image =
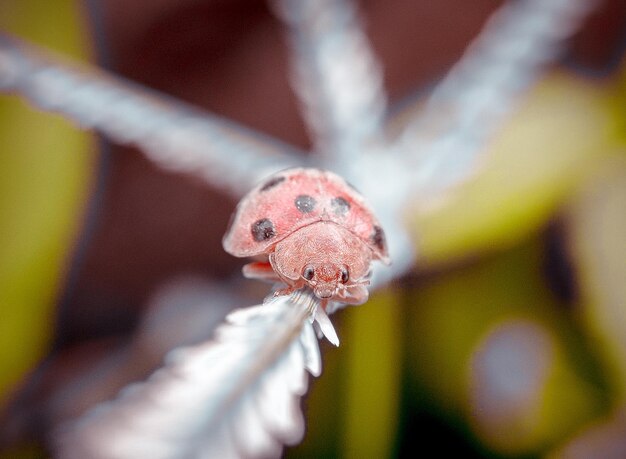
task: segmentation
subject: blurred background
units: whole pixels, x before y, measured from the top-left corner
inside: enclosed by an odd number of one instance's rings
[[[323,342],[324,371],[303,402],[308,427],[304,443],[285,452],[287,457],[402,457],[422,450],[465,457],[626,457],[626,68],[623,61],[626,41],[626,3],[621,0],[605,0],[571,42],[566,54],[524,97],[518,110],[490,144],[481,173],[444,201],[408,203],[405,216],[420,257],[412,274],[375,294],[366,305],[341,311],[333,317],[342,343],[338,350]],[[16,96],[0,95],[0,394],[3,407],[0,436],[5,457],[43,457],[49,429],[156,369],[168,348],[205,339],[230,308],[259,303],[267,287],[239,279],[242,262],[223,253],[220,241],[236,201],[199,181],[159,170],[133,149],[112,145],[56,116],[37,112]],[[288,52],[280,25],[262,0],[63,0],[5,0],[0,3],[0,29],[79,60],[90,62],[306,149],[311,145],[289,85]],[[493,0],[363,0],[360,5],[373,46],[382,63],[395,117],[418,109],[424,95],[441,78],[501,2]]]

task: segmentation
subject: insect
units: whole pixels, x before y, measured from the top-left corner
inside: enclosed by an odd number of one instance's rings
[[[250,191],[239,203],[223,240],[224,250],[237,257],[251,257],[267,255],[265,260],[248,263],[243,268],[244,277],[285,283],[287,287],[276,291],[275,295],[285,295],[302,288],[310,288],[321,301],[324,308],[330,300],[353,304],[361,304],[367,300],[370,269],[372,260],[378,260],[388,265],[390,261],[383,229],[362,196],[342,178],[332,172],[311,168],[293,168],[276,173]]]

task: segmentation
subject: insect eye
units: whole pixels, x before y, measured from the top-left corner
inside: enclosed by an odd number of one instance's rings
[[[314,276],[314,268],[310,266],[305,266],[305,268],[303,270],[302,277],[307,280],[312,280]]]
[[[341,282],[345,284],[349,279],[349,272],[347,268],[346,267],[342,267],[341,270]]]

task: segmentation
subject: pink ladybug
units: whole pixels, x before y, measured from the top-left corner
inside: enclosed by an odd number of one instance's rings
[[[288,286],[275,294],[288,294],[298,289],[309,287],[325,306],[330,300],[359,305],[367,300],[370,264],[373,259],[390,264],[384,233],[378,221],[359,193],[340,177],[332,172],[309,168],[295,168],[278,172],[249,192],[239,203],[223,240],[224,250],[239,258],[267,255],[266,260],[249,263],[242,268],[245,277],[271,281],[282,281]]]

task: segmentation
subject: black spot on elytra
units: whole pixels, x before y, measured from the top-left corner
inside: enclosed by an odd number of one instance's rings
[[[349,211],[351,206],[347,200],[340,196],[332,199],[331,202],[331,207],[333,211],[336,215],[345,215]]]
[[[296,197],[294,202],[296,207],[300,212],[305,213],[309,213],[313,211],[315,207],[316,203],[315,199],[308,195],[300,195]]]
[[[285,180],[285,176],[277,176],[271,178],[260,188],[260,192],[263,192],[268,190],[274,187],[279,184]]]
[[[383,229],[379,226],[374,226],[374,230],[372,234],[371,239],[374,244],[379,250],[384,251],[385,251],[386,243],[385,235]]]
[[[271,220],[265,218],[257,221],[251,225],[251,233],[255,241],[260,242],[270,239],[276,235],[275,229],[273,224]]]

